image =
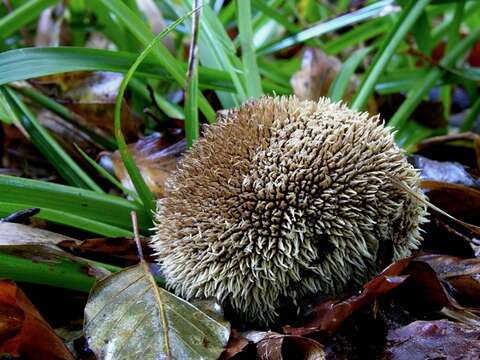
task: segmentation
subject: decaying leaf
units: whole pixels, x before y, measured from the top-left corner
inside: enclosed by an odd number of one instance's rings
[[[384,355],[384,359],[398,360],[413,360],[436,359],[454,360],[455,359],[476,359],[480,358],[480,328],[457,323],[446,320],[438,320],[436,321],[417,321],[399,329],[389,331],[387,338],[387,347]]]
[[[111,359],[218,359],[228,341],[230,330],[229,324],[215,319],[191,304],[158,287],[145,262],[143,260],[139,265],[128,268],[101,281],[93,288],[85,310],[85,325],[84,330],[89,346],[100,360]]]
[[[440,279],[448,283],[454,290],[464,298],[473,302],[477,302],[480,308],[480,258],[462,259],[457,257],[445,255],[426,255],[419,258],[418,259],[428,263],[435,271]]]
[[[399,274],[407,267],[412,258],[407,258],[396,262],[385,269],[382,273],[366,284],[364,285],[363,289],[359,295],[353,296],[343,301],[331,300],[321,303],[314,308],[311,315],[312,319],[301,327],[284,326],[283,329],[286,334],[299,335],[305,335],[320,331],[325,331],[328,333],[334,333],[348,317],[357,310],[362,307],[373,302],[378,297],[385,294],[400,285],[406,280],[408,276]]]
[[[271,332],[250,331],[243,334],[249,340],[256,344],[257,348],[257,355],[260,360],[285,360],[294,358],[308,360],[324,360],[326,357],[323,346],[315,340],[300,336],[292,335],[287,335]]]
[[[0,245],[13,245],[30,244],[34,243],[39,244],[55,244],[66,240],[78,243],[79,241],[73,238],[63,235],[42,229],[15,223],[3,222],[5,223],[0,223]]]
[[[53,330],[36,309],[23,292],[16,284],[8,280],[0,280],[0,352],[9,354],[14,357],[20,356],[25,359],[35,360],[48,359],[64,359],[73,360],[73,357]]]
[[[473,187],[480,187],[480,181],[467,172],[465,168],[462,164],[455,162],[449,162],[445,161],[443,162],[432,160],[422,156],[414,155],[411,158],[415,167],[421,170],[421,178],[424,180],[436,181],[441,182],[456,184]]]
[[[293,75],[290,81],[295,95],[301,100],[317,100],[321,97],[327,96],[330,88],[341,69],[342,63],[336,58],[328,55],[322,50],[318,48],[307,48],[303,55],[301,69]],[[351,99],[359,83],[358,79],[353,76],[350,81],[343,100],[347,102]],[[368,111],[372,114],[377,114],[377,107],[373,99],[370,99],[367,105]]]
[[[129,145],[129,149],[148,187],[157,197],[161,197],[164,192],[165,181],[172,172],[176,169],[178,160],[186,149],[186,143],[183,139],[172,144],[171,140],[176,138],[176,136],[170,138],[157,133],[155,133]],[[134,191],[134,187],[120,157],[119,151],[112,153],[103,152],[100,156],[100,163],[106,168],[110,163],[116,176],[122,183],[127,188]]]
[[[137,249],[134,242],[131,238],[96,238],[94,239],[88,239],[84,240],[80,243],[69,240],[62,241],[57,244],[59,247],[74,254],[74,255],[93,259],[94,260],[124,267],[133,265],[138,262],[138,256]],[[145,237],[142,242],[143,251],[148,262],[155,262],[155,258],[151,255],[152,251],[147,242]]]
[[[86,120],[91,127],[95,127],[101,132],[113,134],[113,116],[116,97],[123,75],[111,72],[100,72],[73,72],[40,77],[29,81],[36,87],[42,90],[43,93],[68,107],[72,111]],[[122,106],[122,130],[126,138],[131,141],[137,138],[137,132],[141,124],[140,119],[134,118],[128,106]]]

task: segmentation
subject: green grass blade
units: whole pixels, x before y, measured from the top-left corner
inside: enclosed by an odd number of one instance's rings
[[[20,28],[37,18],[43,10],[56,3],[59,0],[30,0],[25,2],[20,6],[10,13],[2,18],[0,18],[0,39],[4,39],[16,32]]]
[[[324,47],[325,52],[331,55],[335,55],[346,49],[361,43],[361,42],[369,40],[386,32],[389,27],[389,17],[382,17],[373,19],[361,24],[333,39],[325,44]]]
[[[68,183],[82,188],[94,190],[98,192],[104,192],[74,161],[60,146],[42,125],[38,121],[26,106],[20,99],[13,90],[6,88],[0,88],[4,95],[8,100],[12,109],[15,111],[16,117],[30,136],[33,143],[51,164],[56,168],[59,173]]]
[[[361,9],[338,17],[333,19],[322,22],[312,27],[302,31],[296,34],[280,40],[271,44],[265,46],[257,50],[257,55],[267,55],[306,41],[334,31],[342,28],[383,14],[386,8],[392,4],[393,0],[382,0]]]
[[[335,80],[331,86],[329,90],[329,97],[334,101],[340,101],[344,96],[348,88],[351,79],[354,74],[356,69],[369,52],[373,49],[370,48],[361,48],[354,52],[343,65]]]
[[[15,81],[24,80],[41,76],[76,71],[108,71],[125,73],[136,59],[137,55],[126,52],[73,47],[60,47],[50,48],[25,48],[7,51],[0,54],[0,85]],[[200,87],[215,89],[219,88],[225,91],[235,91],[232,83],[229,74],[219,70],[199,67]],[[151,79],[175,80],[157,61],[148,58],[137,70],[136,75]],[[185,64],[180,64],[181,71],[186,72]]]
[[[463,132],[470,131],[472,128],[474,124],[480,113],[480,98],[477,98],[477,99],[471,107],[460,128],[460,131]]]
[[[143,21],[120,0],[99,0],[115,15],[142,45],[146,47],[154,38],[147,26]],[[186,83],[186,76],[183,68],[178,61],[161,42],[152,52],[153,56],[182,87],[185,87]],[[215,120],[215,112],[206,99],[203,94],[199,93],[199,107],[209,122],[213,123]]]
[[[192,22],[192,38],[190,43],[189,52],[187,76],[187,88],[185,94],[185,131],[187,144],[187,148],[190,148],[195,140],[199,137],[198,103],[198,74],[197,70],[198,64],[198,41],[200,29],[201,9],[201,1],[195,0],[193,4],[193,9],[196,10]]]
[[[262,94],[262,89],[260,76],[256,59],[255,50],[253,46],[253,39],[251,19],[252,16],[251,11],[251,5],[250,0],[236,0],[237,4],[237,11],[238,23],[242,53],[243,70],[246,81],[246,96],[250,98],[259,98]]]
[[[109,181],[120,190],[125,193],[129,195],[133,199],[142,202],[138,199],[138,195],[134,192],[128,189],[119,181],[106,170],[87,154],[76,144],[74,144],[77,150],[82,156],[98,173]]]
[[[146,213],[150,215],[153,224],[153,216],[155,209],[155,200],[153,194],[146,184],[132,156],[129,151],[121,129],[121,108],[125,91],[129,81],[142,61],[160,44],[160,40],[173,30],[179,24],[192,14],[191,12],[178,19],[154,38],[145,48],[124,76],[117,95],[115,106],[115,112],[114,129],[120,154],[125,167],[138,194],[144,206]]]
[[[471,47],[480,36],[480,28],[473,31],[456,45],[452,49],[440,62],[440,67],[435,67],[430,70],[426,77],[422,79],[408,92],[405,100],[390,120],[389,125],[399,128],[402,128],[408,120],[409,117],[423,98],[443,75],[444,71],[441,67],[452,67],[458,59]]]
[[[42,209],[38,217],[97,233],[105,235],[105,231],[97,231],[93,228],[89,228],[90,224],[103,225],[105,230],[109,229],[110,233],[117,229],[124,231],[130,231],[131,225],[130,212],[135,211],[138,217],[139,225],[143,233],[149,232],[150,224],[149,218],[141,205],[112,195],[102,194],[87,190],[43,181],[0,175],[0,208],[5,212],[12,212],[11,205],[16,203],[17,209],[36,207]],[[9,203],[11,207],[5,208]]]
[[[403,10],[395,25],[386,36],[382,45],[367,72],[350,106],[356,110],[361,110],[367,102],[374,89],[375,85],[400,43],[405,37],[407,33],[417,20],[424,10],[430,0],[411,0]]]

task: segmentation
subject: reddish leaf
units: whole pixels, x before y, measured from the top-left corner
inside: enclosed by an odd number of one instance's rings
[[[471,301],[476,302],[480,305],[480,258],[464,259],[452,256],[444,255],[430,255],[426,256],[423,256],[419,259],[429,264],[435,271],[440,279],[448,282],[455,291]]]
[[[242,352],[249,343],[249,341],[236,330],[232,329],[229,340],[225,349],[221,356],[220,360],[228,360],[234,358],[238,354]]]
[[[286,334],[299,335],[305,335],[319,331],[325,331],[329,333],[335,332],[345,320],[353,313],[364,306],[371,303],[378,297],[387,293],[401,284],[406,280],[408,276],[399,274],[407,267],[412,258],[407,258],[394,263],[388,267],[378,276],[366,284],[360,294],[349,298],[343,301],[332,300],[319,304],[313,311],[313,319],[301,327],[297,328],[284,325],[283,329]]]
[[[401,360],[413,360],[436,359],[452,360],[455,359],[480,359],[480,329],[468,325],[455,323],[447,320],[429,321],[417,321],[406,326],[389,332],[387,338],[388,343],[385,352],[384,359]]]
[[[86,257],[98,261],[110,263],[121,266],[130,266],[136,264],[138,261],[138,252],[134,240],[127,238],[97,238],[93,239],[88,239],[83,241],[79,244],[70,240],[62,241],[56,245],[61,248],[70,252],[77,256]],[[152,251],[148,244],[147,239],[141,239],[145,259],[149,262],[153,262],[156,260],[152,255]]]
[[[14,283],[8,280],[0,280],[0,352],[5,352],[15,357],[21,356],[26,359],[74,359],[68,351],[62,342],[55,334],[53,330],[43,318],[26,296]]]

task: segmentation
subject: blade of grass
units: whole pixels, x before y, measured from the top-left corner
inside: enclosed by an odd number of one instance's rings
[[[361,48],[355,51],[342,66],[342,67],[329,90],[329,96],[331,100],[336,102],[342,100],[348,88],[351,79],[354,74],[356,69],[362,61],[366,56],[373,48]]]
[[[472,47],[475,42],[480,36],[480,28],[473,31],[456,45],[452,49],[440,62],[440,67],[435,67],[431,69],[425,77],[418,82],[416,84],[407,94],[405,100],[390,120],[389,125],[401,129],[408,120],[409,117],[424,97],[442,76],[444,72],[443,68],[452,67],[455,63],[468,49]]]
[[[139,217],[139,223],[143,233],[147,233],[150,227],[149,219],[142,206],[137,203],[126,200],[116,196],[98,193],[88,190],[43,181],[0,175],[0,209],[5,210],[8,214],[19,209],[36,207],[42,209],[38,217],[43,218],[48,215],[50,220],[93,232],[97,232],[93,229],[89,228],[89,224],[96,224],[110,230],[120,229],[126,231],[130,231],[130,211],[136,211]],[[18,207],[12,210],[12,204]],[[7,203],[11,206],[6,209]]]
[[[160,33],[149,43],[126,73],[123,79],[118,92],[115,105],[114,119],[114,126],[115,136],[117,140],[118,149],[125,167],[136,190],[142,202],[146,212],[150,217],[153,225],[153,216],[155,209],[155,201],[152,193],[146,184],[131,154],[128,149],[126,142],[121,129],[121,110],[124,94],[129,81],[142,61],[150,54],[154,48],[160,44],[160,40],[173,30],[179,24],[192,14],[191,12],[178,19]]]
[[[37,18],[43,10],[56,3],[57,3],[57,0],[31,0],[23,3],[23,4],[7,15],[1,18],[0,19],[0,39],[4,39],[14,33],[19,29],[30,22]]]
[[[116,16],[143,46],[148,46],[154,38],[147,25],[120,0],[99,0]],[[152,52],[153,56],[182,87],[185,87],[186,83],[186,76],[183,68],[178,61],[161,42],[157,46]],[[215,122],[215,112],[202,93],[199,93],[199,107],[205,116],[207,120],[211,123]]]
[[[474,103],[471,107],[460,128],[460,131],[463,132],[470,131],[472,128],[474,124],[480,113],[480,96]]]
[[[77,150],[88,163],[102,176],[108,180],[121,191],[129,195],[133,199],[141,204],[141,201],[136,193],[132,191],[127,188],[106,170],[96,162],[87,154],[76,144],[74,144]]]
[[[45,157],[56,169],[63,178],[69,183],[76,186],[87,189],[91,189],[97,192],[104,192],[74,161],[60,146],[42,125],[38,121],[26,106],[20,99],[13,90],[2,87],[0,89],[8,100],[12,109],[15,113],[17,119],[30,136],[33,143]]]
[[[449,29],[448,38],[445,49],[445,53],[449,53],[453,46],[458,43],[459,38],[460,34],[460,28],[464,14],[465,0],[459,0],[455,5],[453,20],[451,25]],[[452,87],[449,85],[445,85],[441,87],[440,93],[441,101],[443,105],[444,115],[447,120],[450,116],[451,100],[451,93]]]
[[[0,85],[15,81],[23,80],[42,76],[74,71],[108,71],[125,73],[135,60],[137,56],[131,53],[125,52],[73,47],[57,47],[53,48],[25,48],[7,51],[0,54]],[[220,88],[224,91],[235,91],[228,74],[222,71],[203,67],[199,67],[200,87],[215,89]],[[138,67],[137,75],[147,78],[167,80],[173,80],[172,76],[160,65],[150,59]],[[181,64],[181,71],[185,72],[187,67]]]
[[[407,5],[402,11],[394,26],[386,36],[382,45],[369,68],[350,106],[356,110],[362,110],[368,99],[373,91],[378,79],[385,69],[389,61],[402,40],[404,39],[407,33],[421,15],[430,0],[410,0]]]
[[[185,94],[185,131],[187,143],[187,148],[190,148],[195,140],[199,137],[198,103],[198,74],[197,70],[198,64],[198,41],[200,29],[201,7],[202,0],[194,0],[193,5],[194,10],[196,9],[192,22],[192,38],[190,43],[189,52],[187,76],[187,86]]]
[[[216,92],[224,108],[228,108],[239,105],[247,99],[246,90],[246,80],[242,70],[242,65],[240,60],[236,55],[236,49],[220,21],[209,5],[205,5],[202,10],[203,14],[201,24],[200,22],[201,32],[199,38],[199,59],[202,64],[228,73],[235,88],[235,93],[230,94],[226,94],[222,92]],[[192,8],[192,0],[182,0],[177,3],[171,3],[172,8],[178,16],[182,16]],[[188,20],[187,25],[192,26]]]
[[[244,75],[246,79],[246,96],[250,98],[259,98],[262,94],[262,90],[260,76],[256,59],[255,50],[253,46],[253,40],[251,18],[252,17],[250,0],[236,0],[237,4],[237,14],[240,40],[241,44],[243,69]]]
[[[360,25],[356,26],[352,29],[342,34],[338,37],[326,43],[324,47],[325,51],[326,52],[331,55],[335,55],[346,49],[385,33],[389,27],[389,21],[386,21],[389,17],[382,17],[370,20]]]
[[[352,25],[370,18],[378,16],[383,16],[388,14],[388,8],[394,2],[391,0],[382,0],[358,10],[320,23],[308,29],[302,31],[298,33],[265,46],[257,50],[257,55],[267,55],[306,41],[347,26]]]

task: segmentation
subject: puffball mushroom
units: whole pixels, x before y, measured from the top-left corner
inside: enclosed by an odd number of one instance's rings
[[[362,284],[381,270],[379,249],[390,249],[393,260],[408,256],[421,242],[419,227],[425,220],[426,211],[417,173],[394,142],[391,129],[384,127],[379,118],[348,109],[345,105],[322,98],[318,102],[300,101],[294,97],[264,97],[259,100],[247,102],[239,108],[226,111],[213,126],[207,128],[204,135],[185,156],[167,185],[165,197],[159,201],[156,217],[156,231],[152,244],[162,265],[170,289],[186,299],[214,297],[248,321],[269,323],[275,319],[282,302],[287,299],[293,302],[306,295],[317,293],[337,295],[354,285]],[[409,188],[416,196],[398,186],[398,182]]]

